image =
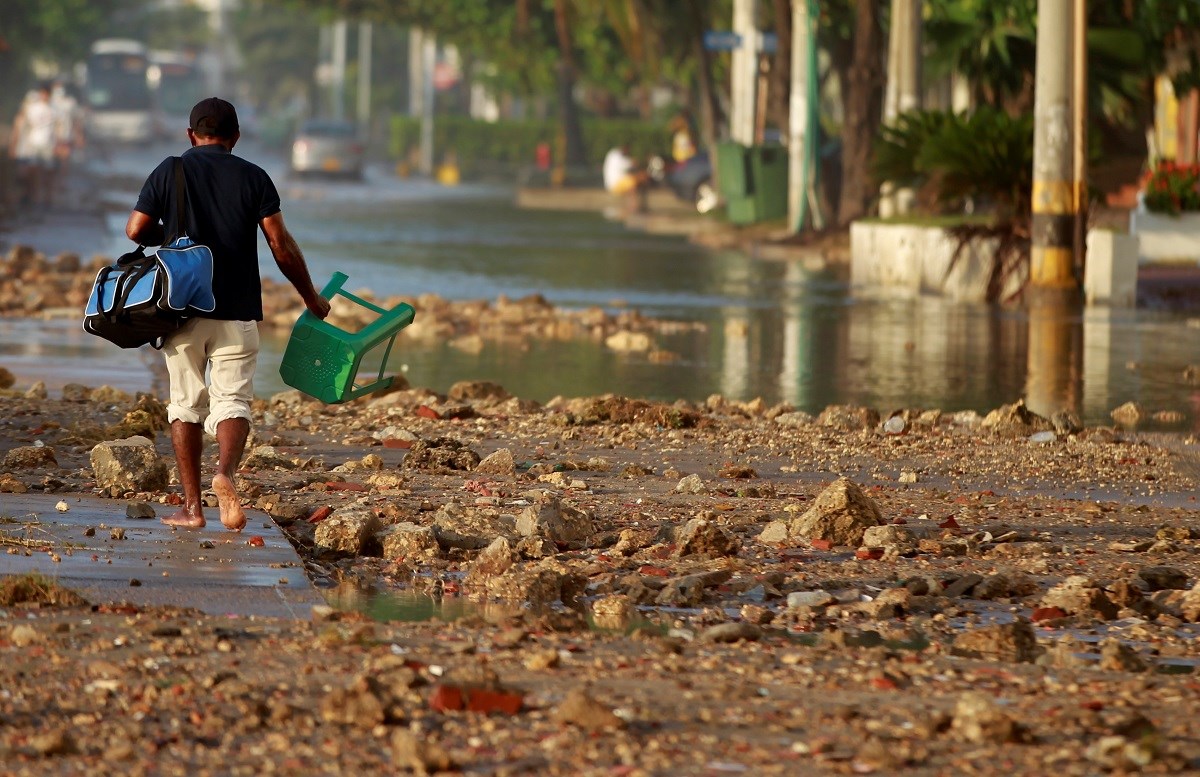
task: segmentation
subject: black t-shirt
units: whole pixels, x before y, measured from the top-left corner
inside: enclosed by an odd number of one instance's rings
[[[195,241],[211,248],[214,260],[213,290],[217,306],[213,312],[202,317],[225,320],[262,320],[261,282],[258,263],[258,230],[260,221],[280,211],[280,199],[276,188],[267,173],[255,164],[235,156],[219,144],[191,147],[182,156],[186,182],[187,202],[186,229],[177,229],[174,181],[174,157],[167,158],[150,174],[142,188],[135,209],[163,223],[167,236],[184,232]]]

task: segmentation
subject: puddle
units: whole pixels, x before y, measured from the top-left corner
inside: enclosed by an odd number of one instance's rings
[[[478,618],[490,623],[499,623],[508,619],[536,612],[530,608],[510,602],[478,601],[463,597],[438,597],[414,591],[385,591],[365,589],[345,585],[323,591],[328,605],[338,610],[359,613],[379,622],[410,622],[441,621],[448,622],[469,617]],[[615,630],[598,627],[589,613],[586,619],[589,630],[604,634],[632,633],[636,631],[647,631],[665,635],[669,627],[639,612],[625,629]]]

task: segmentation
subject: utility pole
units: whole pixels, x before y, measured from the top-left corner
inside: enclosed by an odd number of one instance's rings
[[[1087,85],[1088,79],[1087,56],[1087,0],[1073,0],[1073,11],[1074,15],[1072,59],[1072,98],[1073,148],[1072,181],[1075,198],[1075,217],[1073,227],[1072,243],[1074,263],[1077,278],[1083,278],[1086,255],[1086,236],[1089,205],[1088,196],[1088,125],[1088,104]]]
[[[883,115],[884,124],[892,126],[900,114],[921,108],[922,68],[922,24],[920,0],[892,0],[887,63],[887,77]],[[910,188],[897,190],[892,182],[884,182],[881,192],[880,213],[885,216],[908,213],[911,209],[913,194]]]
[[[370,135],[372,46],[372,26],[370,22],[360,22],[358,32],[358,46],[357,115],[357,119],[367,139]]]
[[[788,223],[793,233],[798,233],[803,229],[808,203],[808,181],[810,174],[809,165],[812,158],[809,147],[813,140],[808,134],[810,129],[808,120],[810,112],[809,97],[811,26],[812,21],[809,15],[809,0],[792,0],[791,81],[789,103],[789,122],[788,145],[789,161],[788,182]]]
[[[755,143],[756,88],[759,75],[758,55],[761,35],[758,29],[758,0],[734,0],[732,25],[734,33],[740,37],[740,43],[732,50],[731,65],[731,103],[730,134],[733,141],[748,146]]]
[[[343,18],[333,24],[331,79],[331,117],[336,120],[344,119],[344,107],[346,62],[347,22]]]
[[[1073,185],[1072,132],[1070,89],[1073,53],[1063,42],[1073,40],[1072,31],[1073,4],[1062,0],[1039,0],[1036,44],[1035,121],[1032,204],[1031,296],[1067,299],[1079,294],[1072,253],[1073,233],[1078,197]]]
[[[431,32],[424,32],[422,38],[422,98],[421,121],[420,172],[426,176],[432,176],[434,168],[434,141],[433,132],[435,104],[434,77],[437,48],[436,36]]]

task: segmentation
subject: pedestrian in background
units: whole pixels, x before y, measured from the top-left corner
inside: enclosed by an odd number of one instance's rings
[[[20,205],[33,210],[33,218],[38,218],[52,205],[51,178],[54,164],[55,130],[55,116],[50,101],[50,87],[44,84],[28,93],[14,121],[9,143],[9,155],[16,163]]]

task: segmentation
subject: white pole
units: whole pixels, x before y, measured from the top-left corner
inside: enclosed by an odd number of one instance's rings
[[[436,62],[437,43],[435,34],[428,32],[423,35],[422,66],[421,154],[421,172],[427,176],[432,175],[434,167],[433,129],[435,102],[435,96],[433,79]]]
[[[331,92],[332,108],[331,114],[334,119],[341,120],[344,116],[344,98],[346,63],[347,23],[344,19],[334,22],[333,37]]]
[[[807,0],[792,0],[791,79],[789,109],[789,134],[788,141],[789,163],[788,222],[793,232],[799,232],[804,226],[800,223],[803,199],[806,191],[804,156],[805,137],[807,128],[808,111],[808,4]],[[782,40],[779,45],[786,45]]]
[[[423,99],[423,83],[422,70],[423,56],[422,29],[413,26],[409,31],[409,97],[408,112],[410,117],[420,117]]]
[[[357,119],[367,138],[370,134],[371,92],[372,40],[372,26],[370,22],[360,22],[358,36],[358,76],[357,99]]]
[[[733,14],[733,32],[740,37],[740,44],[732,51],[731,70],[731,110],[730,133],[733,140],[744,145],[753,145],[755,138],[756,88],[758,77],[758,52],[760,48],[760,34],[757,27],[758,0],[735,0]]]

